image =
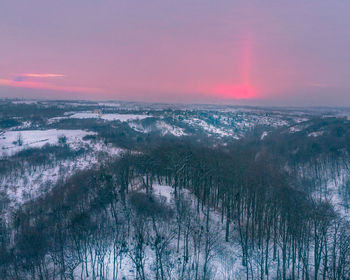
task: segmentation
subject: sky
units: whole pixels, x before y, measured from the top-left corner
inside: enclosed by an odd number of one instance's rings
[[[0,0],[0,97],[18,98],[121,100],[157,102],[237,104],[283,106],[350,106],[350,0],[215,0],[62,0],[58,1],[38,0]]]

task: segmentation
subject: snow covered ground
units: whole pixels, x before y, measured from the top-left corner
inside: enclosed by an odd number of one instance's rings
[[[123,151],[122,149],[99,142],[93,142],[80,140],[82,135],[76,135],[75,139],[70,133],[70,142],[76,149],[84,147],[84,152],[78,154],[78,156],[58,160],[54,158],[48,163],[40,163],[37,165],[31,165],[25,164],[23,168],[18,169],[14,169],[7,173],[0,175],[0,183],[2,195],[6,194],[9,204],[7,209],[9,213],[13,209],[26,202],[48,192],[59,180],[64,180],[80,170],[97,167],[112,158],[119,156]],[[82,141],[80,142],[71,142],[75,140]]]
[[[98,104],[99,106],[110,107],[120,107],[121,105],[120,103],[110,102],[99,102]]]
[[[317,132],[312,132],[308,134],[308,137],[316,137],[320,136],[325,132],[323,131],[315,131]]]
[[[60,138],[64,138],[65,144],[69,145],[70,149],[77,150],[82,149],[83,153],[79,153],[73,156],[68,154],[66,159],[59,158],[59,160],[53,157],[50,163],[44,162],[39,162],[34,165],[26,163],[25,161],[21,163],[22,167],[14,169],[0,175],[0,185],[2,193],[6,196],[9,202],[8,211],[17,206],[46,192],[60,180],[64,180],[79,170],[83,170],[101,164],[110,158],[120,155],[122,150],[111,145],[107,145],[101,142],[93,142],[89,140],[86,141],[82,138],[87,135],[95,135],[95,132],[80,130],[68,130],[50,129],[48,130],[25,130],[5,131],[0,134],[0,159],[12,156],[21,151],[31,148],[41,148],[45,145],[59,145]]]
[[[213,125],[209,124],[203,120],[197,118],[193,118],[195,119],[185,120],[186,123],[199,127],[205,131],[210,134],[214,134],[220,136],[220,137],[229,136],[234,134],[232,130],[226,130],[226,131],[220,128]]]
[[[216,234],[215,239],[221,244],[225,246],[214,246],[212,252],[208,269],[212,279],[222,280],[231,279],[245,279],[245,267],[243,267],[241,260],[241,250],[239,245],[235,242],[224,242],[224,226],[221,221],[219,213],[211,209],[210,218],[210,231]],[[136,279],[136,267],[132,260],[128,254],[124,254],[118,264],[118,279]],[[157,197],[164,201],[169,206],[174,209],[176,207],[174,201],[174,188],[170,186],[161,184],[154,184],[152,187],[153,196]],[[174,262],[174,266],[171,271],[171,275],[166,275],[171,279],[176,279],[180,274],[177,266],[181,267],[182,251],[183,253],[184,240],[180,240],[180,250],[176,254],[176,238],[168,245],[173,255],[171,257]],[[148,279],[154,279],[155,275],[154,266],[156,259],[153,249],[146,245],[145,251],[144,264],[144,269]],[[191,201],[193,214],[193,219],[199,219],[204,221],[206,217],[205,215],[206,211],[205,207],[200,213],[195,212],[196,206],[196,197],[186,189],[178,190],[183,197]],[[104,279],[112,279],[113,271],[113,249],[112,247],[107,250],[103,258],[104,266],[105,270],[104,275]],[[89,278],[84,279],[92,279],[91,267],[95,264],[88,260]],[[78,279],[81,274],[81,266],[78,266],[74,272],[74,274]],[[145,189],[141,189],[137,186],[134,186],[134,191],[145,193]],[[195,261],[194,256],[190,256],[188,263],[188,267]],[[198,258],[203,258],[203,250]],[[200,263],[204,263],[204,260],[200,260]],[[191,246],[189,250],[194,250]]]
[[[95,118],[102,119],[108,121],[113,121],[118,120],[122,122],[125,122],[133,120],[139,120],[147,118],[152,116],[139,114],[140,115],[134,114],[119,114],[115,113],[111,114],[102,114],[90,112],[84,112],[80,113],[76,113],[68,117],[72,118],[83,119]]]
[[[24,130],[6,131],[0,134],[0,158],[4,156],[10,156],[22,150],[29,148],[38,148],[42,147],[47,144],[54,145],[58,144],[59,138],[65,136],[67,144],[75,144],[79,143],[84,142],[83,137],[87,135],[93,135],[97,133],[93,132],[90,132],[82,130],[68,130],[51,129],[47,130]]]
[[[37,101],[35,100],[18,100],[16,101],[12,101],[13,104],[26,104],[28,105],[33,104],[37,104]]]
[[[184,130],[184,129],[174,125],[171,125],[162,120],[160,121],[156,121],[155,125],[151,127],[145,127],[141,124],[138,122],[130,122],[129,125],[131,128],[138,132],[145,133],[157,132],[158,130],[162,136],[167,135],[171,135],[179,137],[182,136],[188,135]]]

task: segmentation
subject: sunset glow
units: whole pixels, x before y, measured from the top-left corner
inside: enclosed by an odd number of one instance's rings
[[[225,99],[251,99],[257,97],[257,92],[252,86],[248,85],[220,85],[215,88],[214,89],[213,91],[215,95]]]
[[[0,97],[35,97],[35,92],[25,89],[38,89],[37,97],[44,95],[38,91],[48,91],[53,98],[67,97],[68,90],[77,93],[70,98],[83,98],[191,103],[209,103],[213,102],[234,103],[241,99],[247,104],[266,105],[327,105],[332,104],[349,105],[350,81],[347,76],[350,71],[349,55],[350,39],[350,18],[347,13],[350,9],[350,2],[325,0],[321,2],[287,1],[284,5],[277,3],[267,7],[257,0],[247,1],[242,0],[217,2],[205,0],[197,5],[191,5],[185,1],[108,1],[88,3],[82,0],[71,1],[63,0],[55,4],[47,0],[26,1],[20,5],[15,1],[3,0],[1,5],[0,30],[1,42],[0,51]]]

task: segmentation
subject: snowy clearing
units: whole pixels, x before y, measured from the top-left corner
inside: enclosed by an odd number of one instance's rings
[[[154,126],[150,126],[145,128],[143,125],[137,122],[130,122],[129,124],[130,128],[134,129],[135,131],[143,133],[148,133],[156,131],[159,131],[162,136],[167,135],[171,135],[179,137],[182,136],[188,135],[188,134],[184,132],[184,129],[173,125],[168,124],[164,121],[157,121]]]
[[[58,144],[59,138],[65,135],[67,144],[71,144],[84,141],[81,139],[87,135],[92,135],[97,134],[94,132],[90,132],[82,130],[63,130],[52,129],[48,130],[40,130],[6,131],[0,135],[0,158],[6,155],[10,156],[22,150],[29,148],[40,148],[47,144],[54,145]]]
[[[325,132],[323,131],[315,131],[317,132],[312,132],[308,134],[308,137],[316,137],[320,136]]]
[[[82,113],[76,113],[70,116],[70,118],[84,119],[95,118],[101,119],[109,121],[113,121],[118,120],[122,122],[126,122],[132,120],[139,120],[147,118],[152,116],[146,115],[126,114],[119,114],[115,113],[111,114],[103,114],[88,112],[84,112]]]

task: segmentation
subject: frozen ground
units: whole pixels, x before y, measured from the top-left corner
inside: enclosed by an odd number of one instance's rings
[[[73,151],[81,149],[83,152],[76,155],[67,154],[68,157],[57,159],[53,156],[49,163],[43,162],[27,163],[25,157],[19,165],[20,166],[0,174],[0,185],[1,196],[5,196],[9,204],[8,211],[15,207],[48,191],[56,184],[58,180],[64,180],[79,170],[90,168],[101,164],[111,158],[119,155],[122,150],[111,145],[107,145],[98,141],[83,140],[84,136],[89,135],[95,135],[95,132],[80,130],[70,130],[51,129],[47,130],[22,130],[4,131],[0,133],[0,160],[7,158],[11,162],[12,156],[21,151],[32,148],[41,148],[46,145],[56,146],[64,144],[69,146]]]
[[[122,122],[125,122],[133,120],[139,120],[144,119],[151,116],[147,115],[127,114],[119,114],[115,113],[111,114],[102,114],[90,112],[84,112],[82,113],[76,113],[68,117],[72,118],[83,119],[95,118],[102,119],[108,121],[113,121],[118,120]]]
[[[83,137],[87,135],[92,135],[96,133],[82,130],[65,130],[51,129],[49,130],[29,130],[5,131],[0,134],[0,158],[6,156],[10,156],[22,150],[29,148],[38,148],[42,147],[47,144],[54,145],[58,144],[59,138],[65,136],[67,144],[76,144],[84,142]]]
[[[129,125],[131,128],[138,132],[145,133],[157,132],[158,131],[162,136],[167,135],[171,135],[179,137],[188,135],[184,130],[184,129],[174,125],[169,124],[164,121],[160,120],[161,121],[156,121],[155,125],[151,127],[145,127],[141,124],[137,122],[130,122]]]
[[[224,280],[229,279],[245,279],[245,269],[242,265],[241,260],[241,250],[239,245],[235,242],[224,242],[223,225],[220,220],[220,213],[211,210],[210,219],[210,231],[216,234],[217,243],[224,244],[224,246],[213,246],[211,261],[209,267],[210,279]],[[118,260],[118,279],[136,279],[136,269],[134,264],[128,254],[124,254],[122,258]],[[174,188],[168,185],[154,184],[152,187],[152,192],[154,196],[159,198],[164,201],[167,205],[174,209],[175,205],[174,192]],[[147,245],[145,251],[144,266],[147,279],[155,279],[154,263],[156,262],[155,252]],[[181,238],[179,253],[176,253],[176,238],[168,245],[172,253],[171,257],[174,262],[174,267],[169,279],[177,279],[179,273],[176,266],[182,264],[176,264],[176,260],[181,260],[183,250],[184,242]],[[201,219],[204,225],[206,208],[202,209],[200,213],[195,214],[196,204],[196,197],[184,188],[178,191],[187,199],[192,203],[191,207],[194,214],[193,219]],[[113,273],[113,248],[109,248],[103,259],[105,269],[104,276],[107,279],[112,279]],[[88,268],[90,277],[85,279],[92,279],[92,267],[94,264],[88,260]],[[81,274],[81,266],[78,266],[74,273],[78,279]],[[145,193],[145,189],[141,189],[135,184],[134,191]],[[188,259],[188,267],[196,259]],[[203,250],[198,258],[203,258]],[[191,246],[188,250],[194,250]],[[176,221],[167,221],[171,223]],[[95,263],[95,271],[97,267]],[[96,279],[100,279],[98,275]],[[203,263],[203,260],[199,262]]]
[[[80,137],[77,137],[78,142],[72,142],[74,138],[69,139],[75,149],[84,148],[84,152],[77,156],[58,160],[54,158],[48,163],[40,163],[36,165],[27,164],[25,163],[23,167],[18,169],[14,169],[9,172],[4,174],[0,174],[0,184],[1,188],[0,197],[5,198],[8,203],[7,211],[10,212],[22,204],[41,195],[46,193],[60,180],[64,180],[80,170],[97,167],[112,158],[119,156],[124,150],[98,142],[82,141]]]

